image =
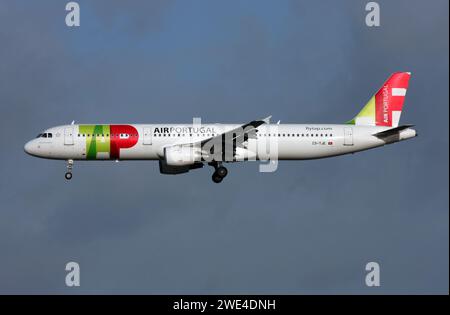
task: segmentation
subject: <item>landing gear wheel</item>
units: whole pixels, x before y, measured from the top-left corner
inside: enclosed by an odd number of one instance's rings
[[[228,172],[226,168],[222,166],[221,166],[217,168],[215,172],[217,175],[223,178],[227,176]]]
[[[66,169],[67,167],[67,173],[66,171],[65,176],[66,180],[70,180],[72,177],[72,172],[74,161],[72,159],[68,159],[70,160],[67,160],[67,164]]]
[[[212,179],[214,183],[218,183],[222,182],[223,178],[224,177],[219,176],[215,171],[212,176]]]

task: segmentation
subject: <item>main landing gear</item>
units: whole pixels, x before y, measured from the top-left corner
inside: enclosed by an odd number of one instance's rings
[[[74,163],[73,160],[69,159],[68,161],[67,159],[67,173],[66,171],[65,176],[66,180],[70,180],[72,178],[72,174],[73,164]]]
[[[227,176],[228,172],[227,168],[223,167],[221,162],[212,162],[208,164],[212,166],[215,168],[214,174],[213,172],[212,178],[213,182],[218,183],[222,182],[223,179]]]

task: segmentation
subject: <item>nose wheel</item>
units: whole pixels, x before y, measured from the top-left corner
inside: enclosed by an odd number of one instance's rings
[[[70,180],[72,177],[73,161],[74,160],[68,160],[67,163],[67,172],[65,174],[65,178],[66,180]]]
[[[215,168],[215,170],[212,176],[212,179],[214,183],[219,183],[227,176],[228,172],[227,168],[223,167],[221,163],[217,162],[214,162],[209,164]]]

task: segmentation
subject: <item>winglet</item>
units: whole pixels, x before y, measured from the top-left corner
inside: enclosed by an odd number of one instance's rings
[[[269,116],[261,120],[265,123],[268,124],[270,123],[270,121],[271,117],[272,119],[272,115]]]

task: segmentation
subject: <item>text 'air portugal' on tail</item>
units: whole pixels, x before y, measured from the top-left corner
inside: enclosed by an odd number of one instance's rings
[[[365,106],[355,118],[347,123],[350,124],[364,126],[372,126],[397,127],[399,123],[411,73],[409,72],[397,72],[392,74],[389,78]]]

